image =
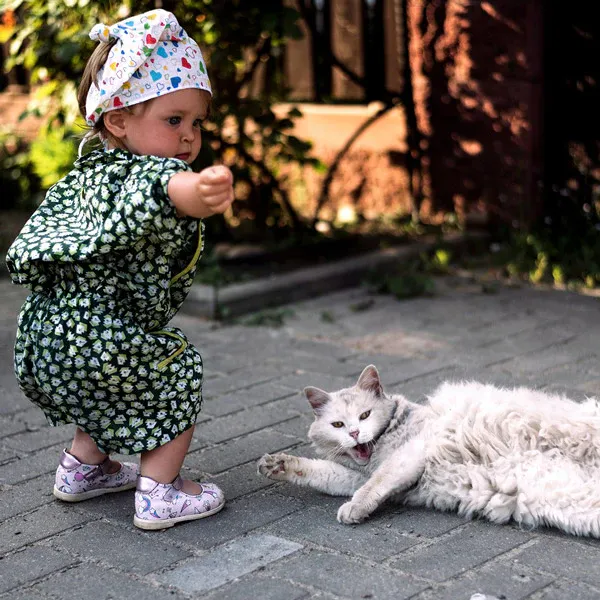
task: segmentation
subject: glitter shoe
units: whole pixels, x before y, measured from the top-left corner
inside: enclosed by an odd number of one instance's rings
[[[202,492],[196,495],[188,494],[182,491],[183,481],[179,475],[171,484],[161,484],[150,478],[139,476],[135,496],[136,514],[133,521],[134,525],[142,529],[152,530],[169,528],[179,522],[194,520],[209,516],[221,510],[225,503],[224,495],[221,489],[213,483],[199,483]]]
[[[55,484],[53,492],[55,497],[66,502],[77,502],[105,494],[127,490],[135,487],[138,474],[138,466],[133,463],[121,463],[121,468],[114,474],[105,473],[105,469],[108,465],[109,458],[98,465],[83,464],[72,455],[64,450],[61,456],[59,466],[56,472]]]

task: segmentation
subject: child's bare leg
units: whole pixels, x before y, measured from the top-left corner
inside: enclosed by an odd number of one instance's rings
[[[194,430],[193,426],[169,442],[153,450],[141,454],[140,469],[140,474],[145,477],[148,477],[159,483],[166,484],[172,483],[179,473],[191,442]],[[183,492],[190,494],[197,494],[201,492],[201,488],[195,482],[188,480],[184,480],[183,485]]]
[[[107,454],[100,451],[92,438],[81,429],[77,427],[75,431],[75,435],[69,453],[82,463],[93,465],[97,465],[103,462],[106,458]],[[110,474],[115,473],[120,469],[120,463],[112,460],[108,464],[106,473]]]

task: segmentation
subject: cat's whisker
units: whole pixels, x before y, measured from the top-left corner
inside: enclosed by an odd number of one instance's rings
[[[346,453],[346,449],[343,446],[339,445],[333,448],[332,448],[330,452],[328,453],[328,457],[333,460],[334,459],[338,457],[342,456]]]

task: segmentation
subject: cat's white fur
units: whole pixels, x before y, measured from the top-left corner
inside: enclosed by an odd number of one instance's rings
[[[338,520],[343,523],[361,522],[388,498],[410,505],[457,511],[465,517],[484,517],[498,524],[513,520],[526,527],[553,526],[571,534],[600,537],[600,407],[594,398],[578,404],[566,398],[526,388],[505,389],[475,382],[443,383],[423,405],[410,402],[401,395],[387,395],[384,391],[376,368],[372,364],[364,370],[355,386],[330,393],[309,386],[304,391],[316,415],[309,431],[309,437],[322,459],[312,459],[281,454],[263,456],[258,465],[259,472],[268,477],[310,487],[332,495],[353,496],[338,511]]]

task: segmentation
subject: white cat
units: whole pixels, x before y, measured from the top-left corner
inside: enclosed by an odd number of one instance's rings
[[[371,365],[364,369],[355,386],[331,393],[309,386],[304,391],[316,417],[309,430],[309,437],[322,459],[312,459],[284,454],[266,455],[259,460],[258,471],[269,478],[311,487],[331,495],[352,496],[338,511],[337,520],[345,524],[361,522],[386,500],[392,498],[409,505],[456,511],[467,518],[482,516],[496,523],[505,523],[512,519],[529,528],[544,525],[556,527],[570,534],[600,537],[600,408],[596,400],[577,403],[565,398],[525,388],[501,389],[494,386],[472,382],[442,384],[423,406],[410,402],[400,395],[386,395],[376,368]]]

